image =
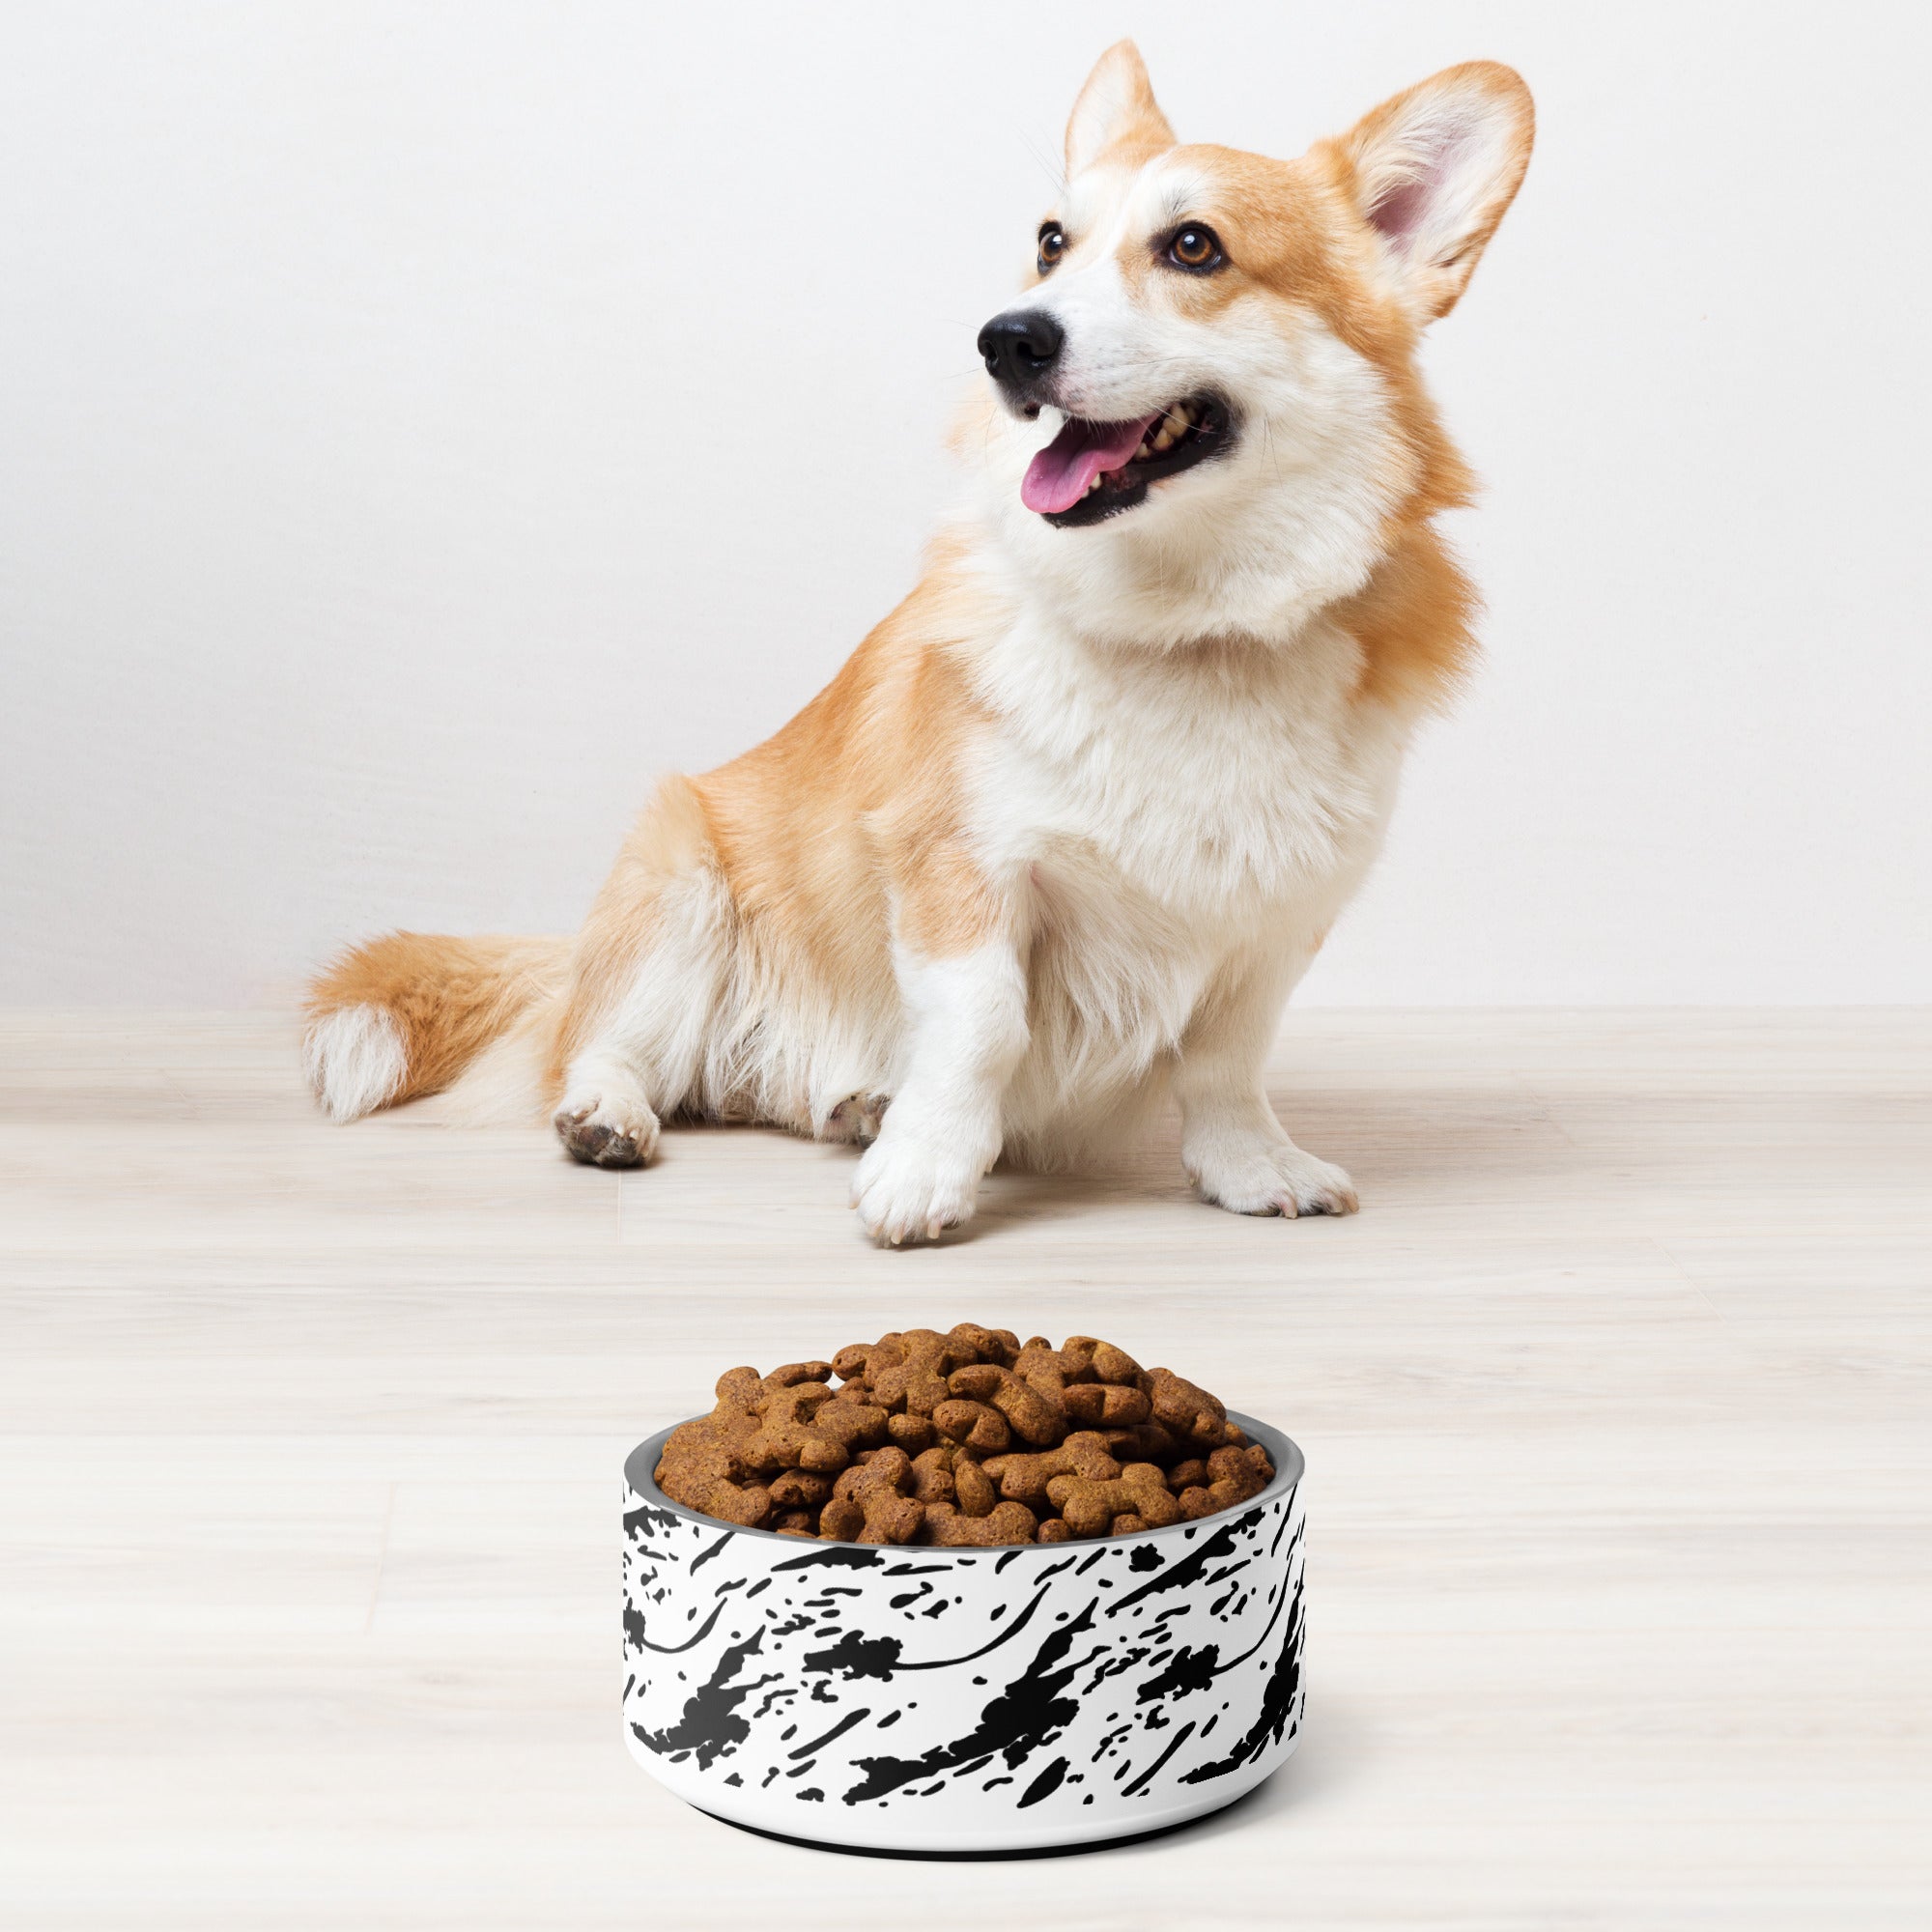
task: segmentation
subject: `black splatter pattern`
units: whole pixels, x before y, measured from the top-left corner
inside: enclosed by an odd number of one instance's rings
[[[1294,1482],[1286,1479],[1237,1514],[1160,1534],[1064,1550],[949,1551],[807,1544],[731,1529],[661,1506],[641,1447],[627,1470],[623,1620],[626,1713],[635,1748],[696,1802],[728,1813],[734,1791],[765,1804],[810,1804],[853,1817],[958,1803],[982,1822],[989,1806],[1048,1821],[1079,1814],[1100,1795],[1157,1815],[1180,1804],[1183,1788],[1225,1784],[1234,1797],[1281,1760],[1297,1737],[1302,1704],[1301,1515]]]

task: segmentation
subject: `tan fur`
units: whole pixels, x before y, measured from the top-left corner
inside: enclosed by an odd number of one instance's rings
[[[344,1009],[366,1006],[386,1011],[399,1030],[406,1058],[407,1081],[390,1098],[393,1103],[441,1091],[484,1046],[503,1032],[532,1004],[556,993],[562,982],[569,942],[556,938],[496,936],[458,937],[399,931],[348,951],[313,981],[305,1009],[311,1021]]]
[[[961,746],[980,709],[950,649],[998,618],[985,594],[970,583],[955,543],[936,543],[921,584],[862,644],[832,683],[770,740],[698,779],[668,780],[630,836],[577,941],[544,1071],[547,1100],[558,1097],[568,1064],[610,1011],[649,943],[668,888],[710,874],[730,904],[742,976],[754,982],[784,981],[795,994],[830,1003],[865,987],[882,1002],[892,997],[890,942],[895,928],[935,954],[966,950],[1000,923],[1002,902],[968,856],[959,837],[958,766]],[[791,1093],[778,1111],[779,1123],[809,1132],[816,1127],[807,1094]]]

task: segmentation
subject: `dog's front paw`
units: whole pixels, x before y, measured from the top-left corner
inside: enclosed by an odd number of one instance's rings
[[[612,1089],[573,1089],[565,1097],[552,1121],[565,1151],[577,1161],[610,1170],[646,1166],[657,1151],[660,1138],[660,1121],[639,1094],[626,1094]]]
[[[947,1152],[907,1134],[893,1135],[889,1124],[884,1136],[873,1143],[859,1162],[850,1199],[873,1241],[895,1246],[909,1239],[935,1238],[946,1229],[967,1222],[975,1211],[980,1166],[977,1160]]]
[[[1340,1167],[1317,1158],[1286,1140],[1275,1142],[1255,1136],[1184,1149],[1184,1161],[1201,1193],[1207,1201],[1238,1213],[1291,1217],[1350,1214],[1358,1210],[1358,1198],[1348,1174]]]

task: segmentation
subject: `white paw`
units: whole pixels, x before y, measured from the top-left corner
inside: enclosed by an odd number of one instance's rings
[[[575,1088],[566,1095],[552,1122],[566,1151],[579,1162],[605,1168],[626,1168],[645,1166],[654,1156],[660,1141],[660,1122],[640,1094],[607,1088]]]
[[[1291,1141],[1272,1142],[1255,1134],[1183,1149],[1183,1160],[1203,1196],[1211,1203],[1241,1214],[1293,1216],[1353,1214],[1360,1205],[1347,1171],[1302,1151]]]
[[[939,1150],[903,1133],[895,1136],[889,1131],[861,1157],[850,1197],[869,1236],[876,1242],[896,1246],[908,1239],[936,1238],[947,1228],[961,1224],[973,1216],[981,1166],[979,1160]]]

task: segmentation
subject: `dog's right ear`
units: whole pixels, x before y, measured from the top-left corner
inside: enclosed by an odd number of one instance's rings
[[[1133,41],[1124,39],[1108,49],[1097,62],[1076,100],[1066,128],[1065,149],[1066,174],[1069,180],[1108,153],[1119,150],[1119,158],[1138,162],[1176,144],[1176,137],[1155,99],[1144,62]]]

